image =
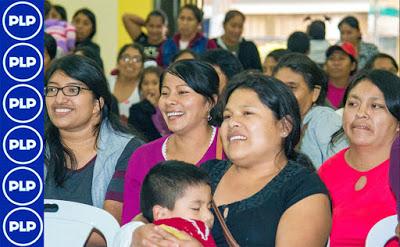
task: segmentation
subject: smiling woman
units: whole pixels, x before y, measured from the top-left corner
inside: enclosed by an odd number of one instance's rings
[[[142,142],[127,131],[110,111],[111,103],[111,97],[106,80],[101,70],[91,59],[77,55],[69,55],[54,62],[48,70],[45,79],[46,86],[45,91],[46,112],[45,129],[46,148],[45,155],[45,188],[44,197],[50,199],[58,199],[83,203],[106,209],[119,221],[122,207],[122,186],[120,186],[125,171],[129,156]],[[114,172],[119,175],[113,177]]]
[[[217,157],[217,147],[218,131],[208,123],[210,110],[212,109],[217,99],[218,91],[218,75],[211,66],[204,62],[192,60],[183,60],[171,65],[162,76],[161,81],[161,96],[159,102],[159,107],[169,129],[174,134],[162,137],[141,147],[134,153],[130,159],[124,187],[124,201],[122,223],[124,224],[130,221],[136,215],[140,212],[140,191],[142,182],[145,176],[151,168],[161,161],[174,159],[198,165],[206,161]]]
[[[395,199],[389,187],[389,159],[392,144],[400,130],[400,78],[384,70],[374,70],[359,75],[349,86],[343,114],[343,129],[349,140],[350,146],[329,159],[320,167],[319,174],[326,185],[332,198],[333,216],[333,226],[330,239],[330,246],[364,246],[367,235],[372,226],[380,220],[396,213],[396,206]],[[399,246],[392,243],[385,246]]]

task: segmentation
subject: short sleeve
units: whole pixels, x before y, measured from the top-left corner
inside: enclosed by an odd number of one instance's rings
[[[286,209],[290,207],[296,203],[309,196],[316,194],[324,194],[329,196],[328,192],[326,187],[319,177],[317,173],[309,171],[306,169],[302,169],[294,178],[290,184],[288,184],[287,198],[285,207]]]
[[[136,138],[132,138],[125,147],[125,148],[118,160],[116,166],[114,174],[108,186],[106,196],[106,200],[112,200],[116,201],[123,202],[124,179],[129,159],[132,154],[139,146],[143,144],[140,140]]]

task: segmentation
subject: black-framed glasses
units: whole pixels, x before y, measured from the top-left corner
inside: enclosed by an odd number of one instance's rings
[[[62,88],[52,86],[48,86],[44,88],[44,93],[46,97],[53,97],[57,96],[58,92],[61,90],[64,95],[67,96],[78,96],[81,91],[82,90],[86,90],[90,91],[90,89],[81,87],[79,86],[70,86],[60,87]]]
[[[142,58],[140,56],[136,56],[122,55],[120,58],[120,60],[126,63],[138,63],[142,62]]]

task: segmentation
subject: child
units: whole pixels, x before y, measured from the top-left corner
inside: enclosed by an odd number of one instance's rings
[[[209,229],[212,227],[214,218],[210,210],[212,196],[207,174],[195,166],[184,162],[172,160],[161,162],[153,167],[146,176],[142,184],[140,205],[143,216],[150,222],[156,225],[160,225],[162,229],[170,233],[179,239],[187,238],[180,232],[185,232],[197,240],[204,246],[216,246]]]

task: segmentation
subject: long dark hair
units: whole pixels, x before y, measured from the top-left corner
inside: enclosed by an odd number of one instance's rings
[[[53,74],[59,71],[63,72],[66,75],[82,82],[93,92],[95,98],[98,99],[102,98],[104,101],[104,105],[101,110],[101,121],[93,128],[93,134],[97,139],[99,135],[101,123],[104,121],[108,121],[112,129],[119,132],[126,133],[131,132],[121,124],[118,117],[110,111],[111,107],[111,94],[109,90],[107,81],[100,67],[92,59],[78,55],[69,55],[54,61],[47,71],[45,77],[45,84],[46,86]],[[72,150],[64,144],[61,138],[59,130],[51,121],[47,114],[45,114],[45,138],[46,142],[45,163],[48,166],[54,166],[54,175],[55,181],[58,186],[62,186],[67,177],[67,161],[69,158],[73,170],[77,164],[76,158]]]
[[[292,129],[289,134],[284,140],[282,150],[288,159],[315,171],[315,169],[308,157],[303,154],[299,153],[295,150],[296,145],[299,143],[301,135],[301,121],[300,110],[296,98],[288,87],[280,81],[272,77],[267,76],[259,72],[250,71],[246,71],[237,75],[228,83],[221,99],[221,105],[223,109],[225,109],[227,102],[234,91],[238,89],[248,89],[255,92],[262,103],[272,111],[277,120],[281,120],[285,118],[292,126]]]

